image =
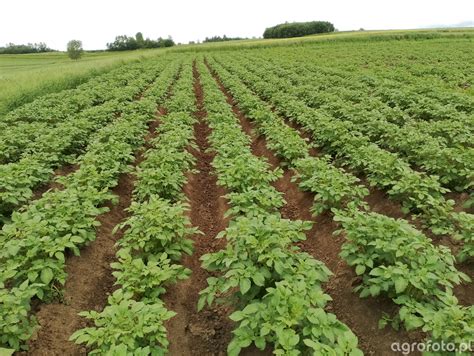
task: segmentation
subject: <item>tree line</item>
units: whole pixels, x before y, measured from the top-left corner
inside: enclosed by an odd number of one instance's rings
[[[106,44],[108,51],[123,51],[141,49],[170,47],[176,45],[171,37],[165,38],[160,37],[155,40],[149,38],[145,38],[141,32],[139,32],[134,36],[129,36],[125,35],[117,36],[113,42]],[[0,47],[0,54],[19,54],[36,53],[55,52],[56,50],[50,48],[43,42],[38,43],[18,44],[9,43],[4,47]],[[72,59],[78,59],[83,50],[82,49],[82,42],[77,40],[73,40],[68,43],[67,53],[75,52]]]
[[[145,39],[142,33],[138,32],[134,37],[125,35],[117,36],[114,42],[107,43],[107,49],[110,51],[121,51],[141,49],[156,48],[170,47],[176,45],[171,37],[165,38],[159,37],[156,41],[148,38]]]
[[[4,47],[0,47],[0,54],[18,54],[37,53],[52,52],[56,50],[49,48],[45,43],[41,42],[39,43],[32,43],[24,44],[16,45],[18,44],[9,43]]]
[[[309,22],[298,22],[278,24],[278,25],[271,27],[265,29],[263,36],[265,38],[282,38],[299,37],[313,34],[334,32],[335,28],[333,24],[329,22],[325,21],[313,21]]]
[[[229,41],[240,40],[244,40],[248,38],[234,37],[228,37],[225,35],[221,36],[206,37],[203,43],[212,42],[220,42]]]

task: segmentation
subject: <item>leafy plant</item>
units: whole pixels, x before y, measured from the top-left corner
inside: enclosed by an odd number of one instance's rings
[[[247,347],[253,342],[261,350],[265,349],[268,342],[274,346],[273,353],[277,355],[331,354],[362,355],[362,351],[357,348],[358,339],[346,325],[337,320],[336,315],[325,312],[323,308],[329,297],[320,290],[311,288],[304,282],[290,279],[274,283],[276,287],[268,288],[266,293],[260,301],[255,301],[248,305],[242,310],[236,311],[230,316],[231,320],[238,322],[239,326],[233,332],[234,336],[228,346],[228,355],[238,355],[241,349]]]
[[[177,203],[173,204],[166,200],[155,197],[153,197],[146,202],[133,202],[128,210],[131,214],[130,218],[125,221],[116,228],[127,229],[123,237],[118,241],[118,245],[124,248],[135,250],[138,255],[152,255],[159,252],[166,252],[169,257],[174,261],[178,261],[181,257],[183,253],[192,254],[192,241],[188,237],[198,233],[198,229],[190,226],[190,221],[185,215],[189,208],[188,204],[182,203]]]
[[[257,216],[266,212],[278,212],[278,209],[282,207],[285,203],[282,193],[278,191],[273,187],[269,186],[257,187],[259,188],[250,187],[241,192],[232,192],[225,195],[225,196],[229,201],[230,206],[225,215],[230,216],[246,215],[247,216]]]
[[[366,213],[353,210],[349,212],[337,211],[335,219],[341,223],[348,239],[342,248],[341,255],[349,265],[354,266],[357,274],[362,276],[362,283],[354,289],[360,292],[360,297],[386,295],[401,307],[397,317],[390,322],[396,327],[402,323],[408,330],[420,328],[429,333],[433,339],[457,344],[468,340],[469,329],[474,319],[471,308],[460,307],[452,292],[454,285],[470,280],[468,276],[457,270],[454,265],[455,261],[448,248],[443,246],[434,246],[428,238],[405,222],[374,213]],[[389,320],[385,318],[381,323],[382,327]]]
[[[458,213],[454,213],[453,218],[459,226],[457,230],[458,232],[454,237],[460,240],[464,243],[462,248],[459,254],[458,259],[462,262],[474,257],[474,215],[463,212]]]
[[[165,252],[157,255],[148,255],[146,259],[138,257],[133,257],[128,249],[122,249],[117,252],[118,262],[112,263],[111,266],[115,271],[111,274],[116,278],[116,284],[120,285],[124,293],[131,292],[133,296],[139,300],[153,302],[157,300],[159,296],[166,291],[165,287],[169,284],[175,283],[179,280],[189,278],[191,271],[180,265],[174,264]]]
[[[80,344],[81,343],[94,347],[90,353],[91,355],[112,354],[112,352],[126,352],[126,354],[135,354],[150,355],[165,355],[169,344],[166,333],[164,322],[176,314],[167,310],[158,298],[153,304],[147,304],[143,302],[137,302],[131,299],[133,293],[128,293],[118,290],[109,299],[108,304],[102,312],[92,311],[79,313],[94,322],[94,327],[85,328],[77,331],[71,336],[70,340]]]
[[[339,209],[344,208],[349,202],[366,208],[363,198],[369,194],[368,190],[364,187],[360,185],[355,185],[360,181],[356,177],[345,173],[343,170],[335,167],[330,164],[330,157],[325,156],[321,158],[307,158],[296,161],[295,166],[296,175],[292,179],[293,182],[300,180],[299,186],[304,190],[315,193],[314,199],[315,203],[312,209],[313,214],[317,215],[327,210],[334,208]]]

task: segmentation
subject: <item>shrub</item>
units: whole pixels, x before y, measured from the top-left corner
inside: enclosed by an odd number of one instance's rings
[[[334,32],[335,28],[333,24],[329,22],[323,21],[314,21],[310,22],[297,22],[280,24],[266,29],[263,35],[264,38],[282,38],[299,37],[313,34]]]
[[[79,59],[82,55],[83,51],[82,45],[82,41],[76,40],[72,40],[68,42],[67,47],[67,51],[69,58],[75,60]]]

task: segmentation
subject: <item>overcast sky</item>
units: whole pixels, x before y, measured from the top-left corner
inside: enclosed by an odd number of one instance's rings
[[[181,0],[74,0],[0,0],[0,46],[9,43],[45,42],[52,48],[64,50],[69,39],[81,39],[85,49],[102,49],[118,35],[124,34],[133,35],[140,30],[147,37],[154,38],[172,36],[175,41],[185,43],[189,41],[203,40],[206,36],[221,35],[245,37],[261,36],[265,28],[286,21],[326,20],[332,22],[338,30],[371,29],[405,29],[465,23],[474,26],[474,0],[324,0],[243,0],[235,1],[201,0],[197,1]]]

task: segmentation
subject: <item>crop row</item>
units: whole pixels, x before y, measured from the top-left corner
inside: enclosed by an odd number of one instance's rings
[[[342,248],[341,255],[349,265],[354,266],[357,274],[362,276],[362,284],[356,288],[361,297],[385,295],[392,299],[400,308],[398,316],[390,320],[395,327],[402,323],[408,330],[419,328],[428,333],[434,341],[451,342],[457,344],[468,343],[474,329],[474,307],[461,307],[451,291],[454,285],[468,280],[467,276],[457,271],[454,265],[455,260],[447,247],[435,247],[428,238],[401,219],[397,220],[368,211],[368,207],[360,202],[361,196],[351,196],[347,194],[350,190],[357,191],[364,188],[354,185],[358,179],[331,166],[327,158],[307,157],[309,147],[301,137],[280,118],[273,113],[268,105],[257,97],[238,79],[216,63],[211,61],[213,67],[226,87],[237,101],[239,106],[249,118],[257,123],[259,132],[267,137],[269,147],[277,153],[295,172],[301,188],[315,194],[315,207],[312,211],[317,214],[323,210],[320,201],[325,192],[332,192],[333,197],[345,197],[345,205],[330,199],[330,207],[347,238]],[[333,173],[328,180],[328,172]],[[388,320],[383,318],[382,324]]]
[[[39,199],[33,202],[22,211],[13,213],[11,222],[4,225],[0,235],[0,345],[17,349],[24,347],[24,342],[29,339],[36,327],[35,318],[30,315],[32,299],[36,297],[43,301],[51,301],[66,281],[65,262],[66,254],[71,252],[79,256],[79,249],[95,239],[95,231],[99,223],[96,218],[109,209],[103,206],[107,201],[115,201],[116,197],[108,191],[118,184],[119,175],[129,170],[129,165],[134,159],[134,151],[143,144],[148,122],[154,119],[156,108],[156,103],[162,100],[178,69],[178,63],[172,63],[161,74],[155,85],[162,89],[153,88],[153,94],[138,101],[129,102],[124,105],[121,117],[99,131],[89,146],[87,153],[79,160],[80,168],[75,172],[59,181],[64,185],[64,190],[53,190],[46,193]]]
[[[271,56],[251,53],[252,63],[272,67],[273,71],[277,70],[280,77],[290,81],[292,85],[298,85],[302,78],[306,78],[312,84],[300,87],[299,93],[310,105],[319,106],[333,99],[337,102],[342,100],[354,107],[372,109],[369,117],[363,117],[364,121],[370,117],[369,123],[377,119],[386,120],[393,124],[410,129],[415,129],[449,147],[474,146],[473,134],[474,130],[472,115],[474,108],[474,101],[467,96],[444,89],[436,89],[431,86],[423,87],[412,87],[404,81],[403,73],[399,74],[401,82],[394,82],[380,78],[383,73],[371,74],[357,72],[357,66],[351,63],[341,69],[336,69],[332,62],[330,67],[322,66],[321,62],[303,61],[292,53],[283,52],[278,55]],[[424,109],[436,112],[436,120],[428,120],[433,114],[423,113]],[[326,105],[326,109],[335,111],[340,105],[333,106],[330,102]],[[435,104],[427,104],[428,97],[434,95]],[[419,116],[409,110],[408,106],[420,110]],[[349,106],[345,105],[343,109],[350,113]],[[429,105],[436,105],[435,109],[428,109]],[[368,129],[375,129],[372,124]],[[298,72],[293,71],[298,67]]]
[[[330,153],[337,157],[341,157],[350,168],[365,174],[370,184],[383,189],[388,189],[389,196],[401,202],[405,213],[411,212],[417,215],[428,228],[435,234],[451,234],[465,243],[459,258],[464,259],[474,255],[474,215],[461,212],[454,212],[453,201],[444,199],[443,195],[447,190],[441,187],[437,178],[412,170],[407,163],[402,160],[395,154],[382,149],[358,133],[353,131],[343,122],[335,120],[306,105],[297,98],[293,86],[283,89],[272,86],[273,82],[268,79],[264,81],[241,66],[236,64],[234,60],[225,67],[236,74],[258,94],[270,101],[277,111],[290,119],[295,121],[309,131],[316,142]]]
[[[470,97],[459,91],[448,90],[444,83],[450,76],[455,77],[456,73],[455,65],[461,63],[465,66],[464,71],[458,74],[466,75],[469,64],[459,59],[463,56],[458,56],[456,61],[452,60],[454,54],[449,53],[449,59],[444,57],[444,64],[448,64],[447,71],[443,76],[442,82],[430,79],[428,75],[412,76],[407,68],[393,67],[388,70],[379,55],[368,54],[373,58],[365,58],[362,63],[356,63],[352,54],[350,57],[342,56],[338,59],[334,58],[318,58],[318,61],[308,61],[307,56],[315,55],[314,51],[296,50],[289,51],[277,50],[269,50],[265,54],[260,50],[261,57],[288,68],[290,63],[308,74],[331,75],[334,81],[334,87],[342,87],[349,82],[349,87],[357,87],[362,95],[366,94],[379,99],[390,107],[396,107],[407,113],[412,118],[432,122],[448,120],[463,120],[474,113],[474,103]],[[427,61],[433,59],[437,63],[424,67],[428,71],[433,71],[440,67],[440,61],[435,58],[438,53],[432,53],[425,55],[423,61],[417,61],[416,65],[422,62],[426,65]],[[416,64],[412,61],[402,58],[397,64],[402,66],[408,63],[410,69]],[[402,56],[407,56],[406,48],[404,48]],[[463,79],[469,83],[469,78]],[[278,55],[270,52],[277,51]],[[332,88],[325,85],[325,89]],[[392,52],[389,57],[393,58]]]
[[[155,80],[157,73],[167,64],[158,62],[156,66],[145,66],[141,74],[127,85],[130,86],[124,91],[127,95],[121,95],[102,104],[94,106],[70,117],[54,127],[47,129],[47,133],[40,136],[33,142],[31,147],[21,154],[21,158],[16,162],[0,165],[0,220],[6,221],[12,211],[32,199],[34,188],[49,181],[53,175],[54,168],[73,161],[77,155],[83,152],[89,142],[93,142],[95,136],[94,132],[101,128],[113,123],[134,99],[140,93]],[[29,141],[28,137],[18,136],[20,141]],[[122,80],[118,77],[115,85],[119,84]]]
[[[25,105],[11,112],[0,121],[1,163],[13,162],[19,159],[23,152],[35,149],[35,142],[53,129],[76,119],[81,112],[104,104],[110,101],[130,101],[137,93],[137,86],[143,86],[143,80],[151,82],[160,71],[154,62],[144,62],[135,64],[126,65],[103,75],[93,78],[86,83],[74,89],[40,97],[31,103]]]
[[[340,83],[343,87],[334,92],[313,90],[319,85],[324,87],[333,82],[331,76],[324,81],[319,77],[298,73],[293,70],[285,70],[278,66],[256,61],[254,57],[239,61],[250,71],[257,74],[262,81],[271,80],[273,86],[279,88],[296,87],[295,95],[310,107],[318,109],[319,113],[327,115],[335,119],[343,121],[352,132],[359,132],[381,147],[391,150],[401,155],[409,161],[430,173],[438,175],[442,184],[460,191],[474,188],[474,148],[459,146],[459,136],[457,140],[457,147],[448,147],[446,140],[434,137],[409,125],[400,126],[389,121],[398,121],[400,115],[406,115],[406,113],[394,110],[390,107],[381,107],[380,101],[372,97],[361,94],[360,90],[354,89],[346,82]],[[471,139],[474,131],[466,130],[466,138]],[[448,121],[455,124],[455,120]]]
[[[182,190],[186,180],[185,174],[191,171],[196,159],[186,150],[193,145],[194,136],[193,125],[195,120],[192,114],[194,110],[193,77],[190,63],[186,61],[173,91],[172,97],[164,102],[168,110],[167,114],[160,117],[160,124],[156,131],[157,137],[151,140],[151,148],[147,150],[135,173],[136,181],[132,204],[128,210],[132,216],[116,227],[125,230],[123,237],[117,242],[118,250],[116,254],[117,261],[111,264],[116,283],[120,288],[109,297],[108,304],[102,312],[90,311],[79,314],[93,320],[94,326],[79,330],[72,335],[71,339],[94,347],[90,354],[157,355],[165,355],[169,343],[164,323],[176,314],[172,311],[168,311],[160,297],[166,290],[167,285],[188,277],[191,271],[179,264],[182,254],[192,254],[192,241],[188,238],[197,233],[197,229],[190,227],[190,220],[185,214],[188,209]]]
[[[270,184],[283,175],[281,169],[271,170],[268,161],[253,155],[250,148],[250,139],[242,130],[224,96],[201,60],[198,66],[201,76],[207,120],[212,130],[210,137],[211,148],[216,154],[212,164],[218,177],[218,183],[230,193],[226,195],[231,207],[229,213],[232,217],[228,228],[217,237],[227,239],[227,247],[223,250],[202,256],[203,266],[210,271],[219,271],[221,276],[208,278],[208,287],[201,292],[199,308],[218,300],[224,300],[237,309],[229,317],[239,324],[233,332],[234,336],[228,347],[228,355],[235,355],[253,343],[262,351],[269,343],[276,355],[297,355],[309,353],[361,355],[361,351],[357,347],[357,338],[346,325],[339,321],[335,315],[325,311],[325,305],[331,298],[322,290],[322,283],[326,282],[331,273],[323,263],[300,251],[293,243],[305,239],[304,232],[311,227],[311,223],[303,221],[292,221],[281,217],[278,211],[285,202],[281,194]]]

